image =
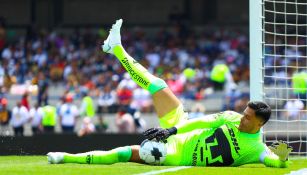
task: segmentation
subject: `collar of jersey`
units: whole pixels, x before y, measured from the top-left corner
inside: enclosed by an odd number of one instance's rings
[[[260,136],[260,131],[259,131],[256,133],[252,134],[244,132],[240,132],[240,134],[246,137],[252,138],[256,138]]]

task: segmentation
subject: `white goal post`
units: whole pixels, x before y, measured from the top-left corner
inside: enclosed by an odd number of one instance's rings
[[[307,156],[307,112],[306,108],[307,90],[307,0],[249,0],[250,54],[250,99],[264,101],[268,103],[272,109],[272,115],[270,120],[263,130],[263,138],[266,143],[269,144],[277,140],[284,140],[294,147],[292,155],[303,156]],[[293,78],[298,75],[299,78]],[[300,85],[296,87],[295,83]]]

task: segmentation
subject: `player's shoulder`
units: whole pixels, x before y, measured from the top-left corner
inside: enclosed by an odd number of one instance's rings
[[[221,117],[222,117],[227,121],[239,121],[243,116],[243,115],[237,112],[228,110],[226,111],[225,111],[218,113]]]
[[[230,110],[226,110],[226,111],[221,112],[229,115],[241,115],[241,114],[235,111]]]
[[[221,112],[219,114],[224,116],[227,117],[242,117],[243,115],[237,112],[229,110]]]

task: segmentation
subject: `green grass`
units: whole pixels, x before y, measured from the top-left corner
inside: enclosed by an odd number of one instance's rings
[[[152,166],[133,163],[119,163],[112,165],[92,165],[82,164],[84,165],[76,164],[64,164],[54,165],[48,164],[45,156],[0,156],[0,175],[106,175],[126,175],[142,173],[164,169],[173,168],[174,167],[162,166]],[[239,167],[195,167],[181,170],[174,172],[168,172],[163,174],[172,175],[170,174],[177,175],[190,174],[195,175],[199,174],[206,175],[234,174],[239,175],[272,175],[285,174],[290,173],[290,171],[302,169],[307,167],[307,159],[302,160],[292,160],[289,168],[267,168],[260,164],[254,164],[246,165]]]

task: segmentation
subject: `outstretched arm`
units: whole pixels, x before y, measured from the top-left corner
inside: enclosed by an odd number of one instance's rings
[[[288,156],[292,150],[292,149],[293,148],[283,141],[280,141],[273,143],[271,146],[267,147],[265,151],[262,154],[260,159],[266,166],[271,167],[283,168],[288,167]]]
[[[210,115],[203,117],[191,120],[186,121],[188,122],[181,123],[171,128],[166,129],[160,128],[153,128],[149,129],[143,133],[146,138],[150,140],[156,138],[158,141],[167,139],[168,137],[172,135],[185,133],[196,129],[211,128],[216,128],[220,126],[225,123],[223,116],[215,114],[212,115]]]
[[[268,155],[264,157],[263,162],[265,166],[270,167],[280,168],[284,168],[288,167],[288,161],[284,161],[280,160],[280,159],[277,155],[273,154],[272,155]]]
[[[212,128],[216,128],[224,124],[225,121],[223,117],[215,114],[211,115],[210,115],[202,117],[195,119],[189,120],[186,122],[185,123],[181,123],[175,126],[177,129],[177,133],[179,134],[189,132],[195,129]]]

